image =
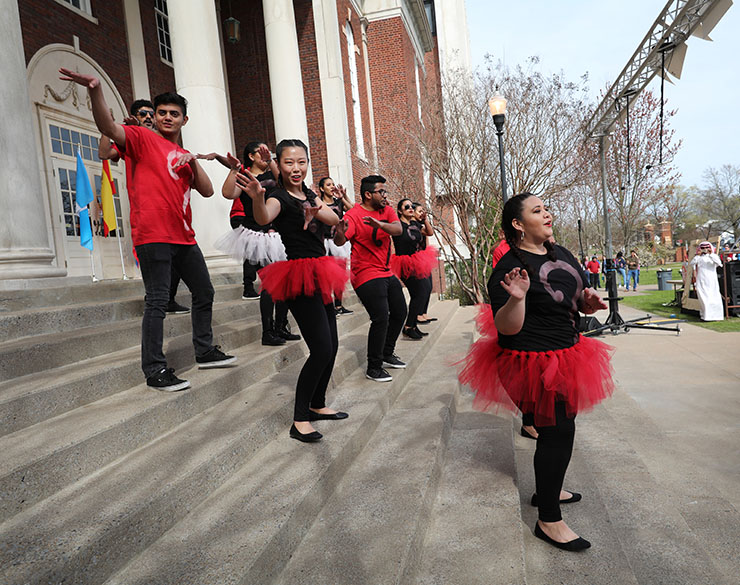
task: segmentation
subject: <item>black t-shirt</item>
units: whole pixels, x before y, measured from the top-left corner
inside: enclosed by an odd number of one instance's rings
[[[423,249],[425,243],[426,237],[421,231],[419,222],[413,220],[408,224],[403,221],[400,222],[403,232],[399,235],[393,237],[395,252],[396,256],[411,255]]]
[[[244,210],[244,217],[241,224],[245,227],[254,231],[259,231],[266,232],[273,227],[269,224],[262,226],[255,220],[253,212],[253,203],[251,198],[243,190],[239,197]],[[274,176],[269,169],[266,172],[259,175],[256,178],[262,185],[268,191],[276,186]]]
[[[332,197],[332,203],[328,204],[325,203],[329,209],[331,209],[341,220],[344,214],[344,203],[342,198]],[[333,238],[335,230],[334,227],[326,224],[322,224],[323,228],[323,237],[326,239]]]
[[[267,199],[274,198],[280,203],[281,209],[280,213],[271,225],[279,233],[286,251],[288,260],[319,257],[326,255],[323,239],[323,223],[314,217],[304,231],[303,227],[305,221],[304,206],[317,205],[316,196],[311,190],[303,188],[308,200],[304,202],[294,197],[284,189],[277,187],[267,193]]]
[[[515,335],[499,335],[499,343],[503,348],[526,351],[545,351],[572,347],[578,340],[578,316],[577,303],[584,288],[588,287],[588,282],[578,262],[567,249],[556,245],[554,249],[556,261],[550,261],[546,255],[541,255],[519,250],[529,267],[530,286],[525,299],[526,306],[524,322],[521,331]],[[523,264],[510,249],[498,262],[488,283],[488,290],[494,315],[509,300],[509,295],[500,284],[505,274],[517,267],[524,268]]]

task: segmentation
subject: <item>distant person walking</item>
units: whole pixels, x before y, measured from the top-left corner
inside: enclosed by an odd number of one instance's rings
[[[717,268],[723,265],[710,242],[705,241],[700,244],[694,257],[691,261],[692,277],[700,304],[700,318],[704,321],[719,321],[724,320],[724,308],[717,275]]]
[[[637,286],[639,282],[640,260],[635,250],[630,250],[630,257],[626,259],[628,271],[627,285],[626,287],[628,291],[630,283],[632,281],[633,291],[636,291]]]

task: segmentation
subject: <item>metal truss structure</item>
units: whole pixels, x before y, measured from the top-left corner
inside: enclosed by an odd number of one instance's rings
[[[709,34],[732,4],[732,0],[669,0],[641,43],[592,115],[587,125],[587,137],[594,138],[607,135],[612,127],[626,111],[621,106],[638,95],[660,71],[663,67],[676,78],[680,78],[682,68],[687,48],[686,41],[691,35],[710,41]]]

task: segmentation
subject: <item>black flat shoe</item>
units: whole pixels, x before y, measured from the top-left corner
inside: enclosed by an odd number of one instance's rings
[[[571,492],[571,497],[567,499],[559,501],[560,504],[565,504],[579,502],[582,498],[582,494],[575,492]],[[531,501],[531,505],[537,507],[537,495],[533,494]]]
[[[535,536],[557,548],[572,552],[577,552],[582,551],[591,547],[591,543],[588,541],[580,537],[571,541],[563,543],[558,542],[546,535],[540,527],[539,522],[537,522],[534,531]]]
[[[523,425],[520,430],[520,432],[521,436],[527,438],[535,440],[538,438],[534,436],[524,429]]]
[[[419,335],[424,336],[428,336],[429,334],[430,333],[419,330],[418,326],[415,326],[414,329]]]
[[[427,324],[438,320],[437,318],[431,317],[426,320],[417,320],[417,324]]]
[[[312,442],[316,442],[322,439],[323,435],[317,431],[305,434],[301,433],[295,426],[295,424],[293,424],[290,429],[290,437],[306,443]]]
[[[349,414],[345,412],[338,412],[330,414],[324,414],[311,411],[309,413],[309,421],[326,420],[342,420],[348,418]]]

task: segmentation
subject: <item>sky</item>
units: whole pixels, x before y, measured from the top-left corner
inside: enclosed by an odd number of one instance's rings
[[[563,71],[568,79],[576,81],[588,71],[590,91],[596,101],[601,88],[613,83],[650,29],[668,0],[623,0],[609,2],[601,0],[520,0],[509,2],[494,0],[466,0],[466,7],[473,67],[481,67],[487,53],[509,65],[524,64],[527,58],[535,55],[540,58],[539,69],[544,72]],[[682,175],[681,184],[703,186],[702,173],[708,168],[730,163],[740,167],[740,117],[735,113],[740,101],[740,2],[735,2],[710,34],[713,43],[692,36],[687,40],[688,49],[681,78],[665,85],[666,107],[678,110],[671,123],[683,145],[673,162]],[[661,77],[657,76],[648,87],[659,95]]]

